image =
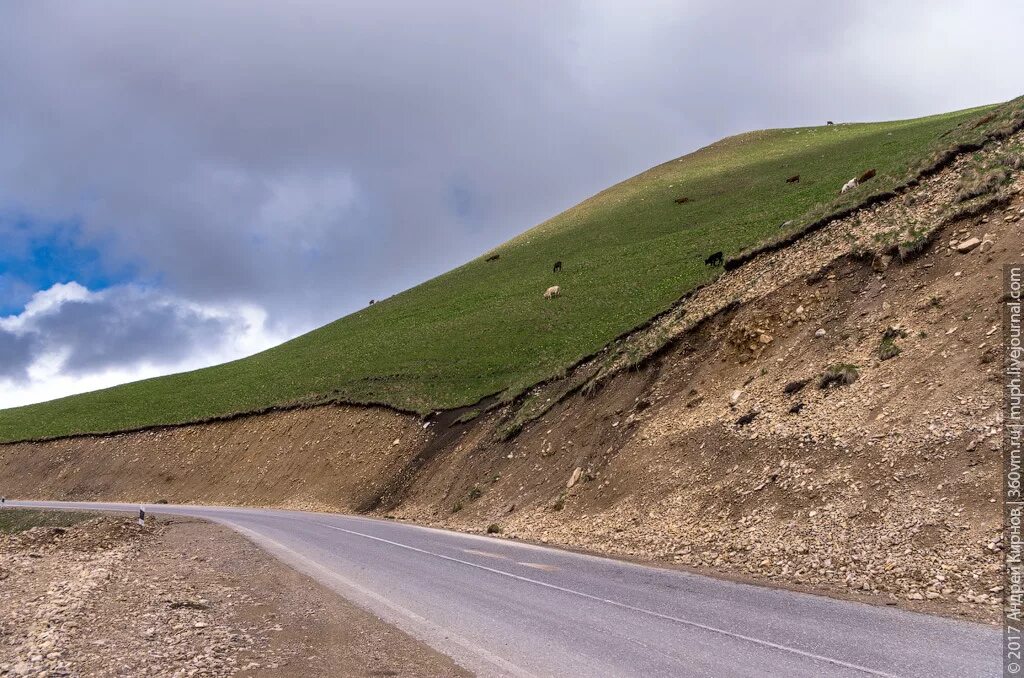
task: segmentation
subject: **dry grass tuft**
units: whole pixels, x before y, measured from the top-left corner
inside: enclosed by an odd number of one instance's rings
[[[906,338],[907,332],[900,328],[890,326],[883,332],[878,351],[879,359],[885,361],[894,358],[900,354],[902,350],[896,343],[897,339]]]
[[[856,365],[845,363],[841,363],[830,366],[822,376],[819,383],[819,387],[821,390],[853,384],[859,377],[859,369]]]
[[[993,193],[1000,187],[1008,183],[1011,178],[1010,168],[1000,165],[991,167],[981,168],[964,177],[961,181],[953,201],[960,203],[974,198]]]

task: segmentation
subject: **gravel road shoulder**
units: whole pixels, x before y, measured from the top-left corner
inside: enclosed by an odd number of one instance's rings
[[[103,517],[66,527],[39,527],[13,535],[0,533],[0,676],[454,676],[467,674],[445,657],[284,565],[226,527],[182,517],[149,520],[143,529],[127,518]]]

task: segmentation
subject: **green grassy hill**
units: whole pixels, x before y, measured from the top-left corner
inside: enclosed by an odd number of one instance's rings
[[[722,272],[703,264],[705,256],[720,249],[728,256],[779,235],[781,223],[794,219],[795,225],[894,186],[934,151],[974,137],[1001,123],[1019,100],[1003,106],[993,120],[974,126],[993,106],[906,121],[761,131],[732,137],[657,167],[610,188],[457,269],[263,353],[226,364],[0,412],[0,441],[118,430],[192,421],[279,404],[331,400],[384,403],[409,410],[424,411],[468,404],[495,392],[510,397],[600,348],[611,340],[666,308],[682,294]],[[842,183],[870,168],[878,169],[878,177],[838,199]],[[546,287],[557,284],[563,289],[560,299],[542,299]],[[556,259],[564,263],[560,274],[551,272]],[[786,183],[787,176],[800,174],[799,183]],[[485,262],[489,254],[500,254],[499,261]]]

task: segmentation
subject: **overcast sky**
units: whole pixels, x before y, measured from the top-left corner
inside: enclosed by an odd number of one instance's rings
[[[492,2],[197,1],[79,3],[13,0],[0,4],[0,408],[240,357],[304,332],[453,267],[620,179],[732,133],[758,128],[911,117],[1008,99],[1023,93],[1019,45],[1024,6],[1019,0],[956,2],[770,2]]]

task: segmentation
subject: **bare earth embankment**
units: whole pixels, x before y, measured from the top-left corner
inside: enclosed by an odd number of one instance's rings
[[[0,676],[370,676],[374,675],[431,676],[464,675],[447,659],[283,565],[240,536],[223,527],[201,521],[182,519],[149,520],[144,528],[124,517],[89,518],[68,527],[39,527],[0,538]]]
[[[472,531],[500,530],[500,534],[691,568],[701,572],[984,621],[996,620],[1001,600],[1000,433],[1000,314],[1002,265],[1024,257],[1024,191],[1020,159],[1024,138],[1020,133],[960,159],[902,194],[830,223],[788,247],[756,257],[689,297],[645,329],[519,401],[460,423],[449,415],[422,419],[379,408],[320,407],[134,433],[0,446],[0,473],[7,496],[54,499],[222,503],[368,512]]]

